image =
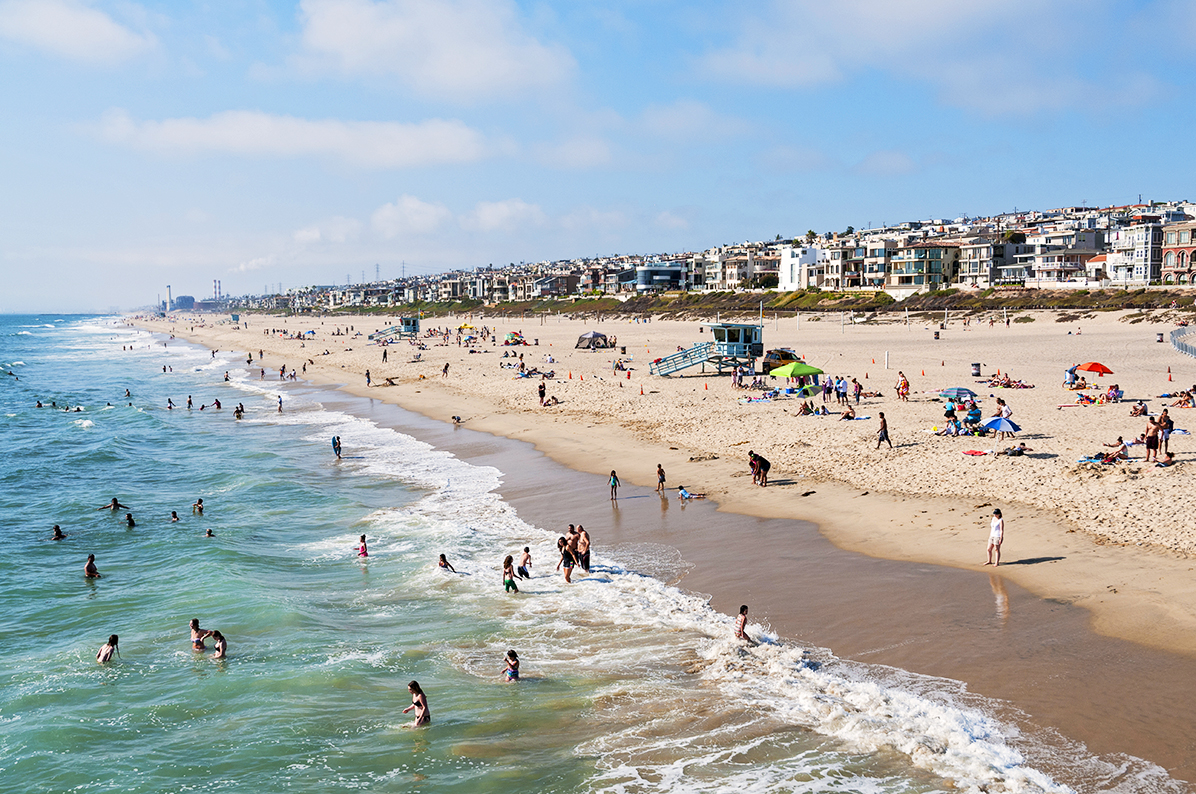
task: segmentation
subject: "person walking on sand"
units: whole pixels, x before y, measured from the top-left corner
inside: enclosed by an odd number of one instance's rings
[[[365,372],[365,377],[367,388],[372,386],[370,370],[367,369]]]
[[[449,370],[450,362],[445,362],[442,372],[442,377],[447,377]]]
[[[882,441],[887,443],[892,450],[892,444],[889,435],[887,421],[883,412],[879,412],[880,426],[877,433],[877,439],[876,448],[878,450]]]
[[[1002,513],[1000,509],[993,510],[993,517],[991,521],[989,538],[987,548],[987,554],[988,558],[985,565],[990,565],[999,566],[1001,545],[1003,540],[1003,535],[1004,527]]]
[[[119,657],[119,648],[118,650],[119,639],[118,635],[112,634],[108,639],[107,643],[100,648],[96,656],[98,663],[103,664],[109,662],[115,652]]]
[[[428,704],[427,698],[417,681],[413,680],[407,686],[413,698],[412,705],[402,710],[405,714],[415,709],[415,718],[409,727],[420,727],[429,724],[430,720],[430,710]]]
[[[666,476],[661,464],[658,463],[657,470],[657,474],[658,484],[656,488],[657,492],[663,492],[665,489]]]
[[[610,474],[609,483],[611,491],[611,500],[617,502],[618,494],[618,490],[620,482],[614,469]]]
[[[85,578],[94,579],[102,578],[102,575],[98,571],[95,561],[95,554],[89,554],[85,566]]]
[[[507,555],[503,562],[503,580],[505,592],[512,592],[519,593],[519,589],[515,580],[516,576],[514,568],[513,555]]]

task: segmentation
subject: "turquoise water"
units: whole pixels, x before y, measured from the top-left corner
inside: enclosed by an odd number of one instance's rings
[[[797,648],[752,625],[762,645],[749,651],[732,640],[731,621],[697,598],[636,571],[651,561],[595,556],[593,572],[570,587],[553,575],[555,534],[527,524],[493,493],[502,472],[464,462],[426,444],[323,405],[315,391],[246,373],[242,354],[210,352],[123,326],[112,317],[0,317],[0,369],[16,374],[0,382],[0,426],[7,455],[0,467],[1,532],[0,791],[174,792],[222,788],[247,791],[610,792],[795,792],[1068,791],[1053,780],[1050,764],[1093,766],[1093,790],[1166,790],[1166,777],[1114,770],[1078,750],[1032,747],[982,703],[951,683],[837,660],[827,651]],[[501,558],[531,546],[534,577],[517,597],[501,591]],[[186,623],[193,617],[229,638],[228,659],[190,650]],[[414,679],[427,691],[434,720],[427,729],[406,730],[407,682]],[[500,676],[506,649],[518,648],[525,680],[505,685]],[[120,658],[105,667],[93,655],[110,633],[120,634]],[[129,530],[120,514],[95,509],[114,497],[130,507],[138,526]],[[81,568],[92,552],[103,579],[86,580]],[[37,399],[85,409],[79,412],[34,407]],[[458,576],[436,568],[441,551],[455,563]],[[345,458],[337,463],[328,441],[341,435]],[[360,561],[355,542],[367,537],[371,556]],[[208,508],[200,518],[189,509],[199,496]],[[49,541],[55,522],[69,538]],[[232,418],[238,401],[247,407],[243,421]]]

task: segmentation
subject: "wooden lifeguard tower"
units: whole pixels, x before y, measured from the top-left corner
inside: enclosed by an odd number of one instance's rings
[[[712,341],[700,343],[692,347],[650,363],[649,367],[651,374],[666,376],[683,369],[698,365],[713,364],[719,373],[742,366],[754,366],[755,360],[763,356],[763,324],[757,324],[716,322],[701,324],[710,330]]]

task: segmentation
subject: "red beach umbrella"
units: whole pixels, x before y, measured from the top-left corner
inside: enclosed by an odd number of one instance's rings
[[[1078,366],[1077,369],[1085,371],[1097,373],[1098,376],[1102,376],[1106,374],[1113,374],[1112,370],[1104,365],[1097,362],[1087,362]]]

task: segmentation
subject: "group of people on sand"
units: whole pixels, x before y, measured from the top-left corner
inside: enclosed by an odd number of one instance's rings
[[[749,465],[753,479],[753,483],[763,487],[767,486],[769,471],[772,465],[767,459],[751,450],[748,453]]]

